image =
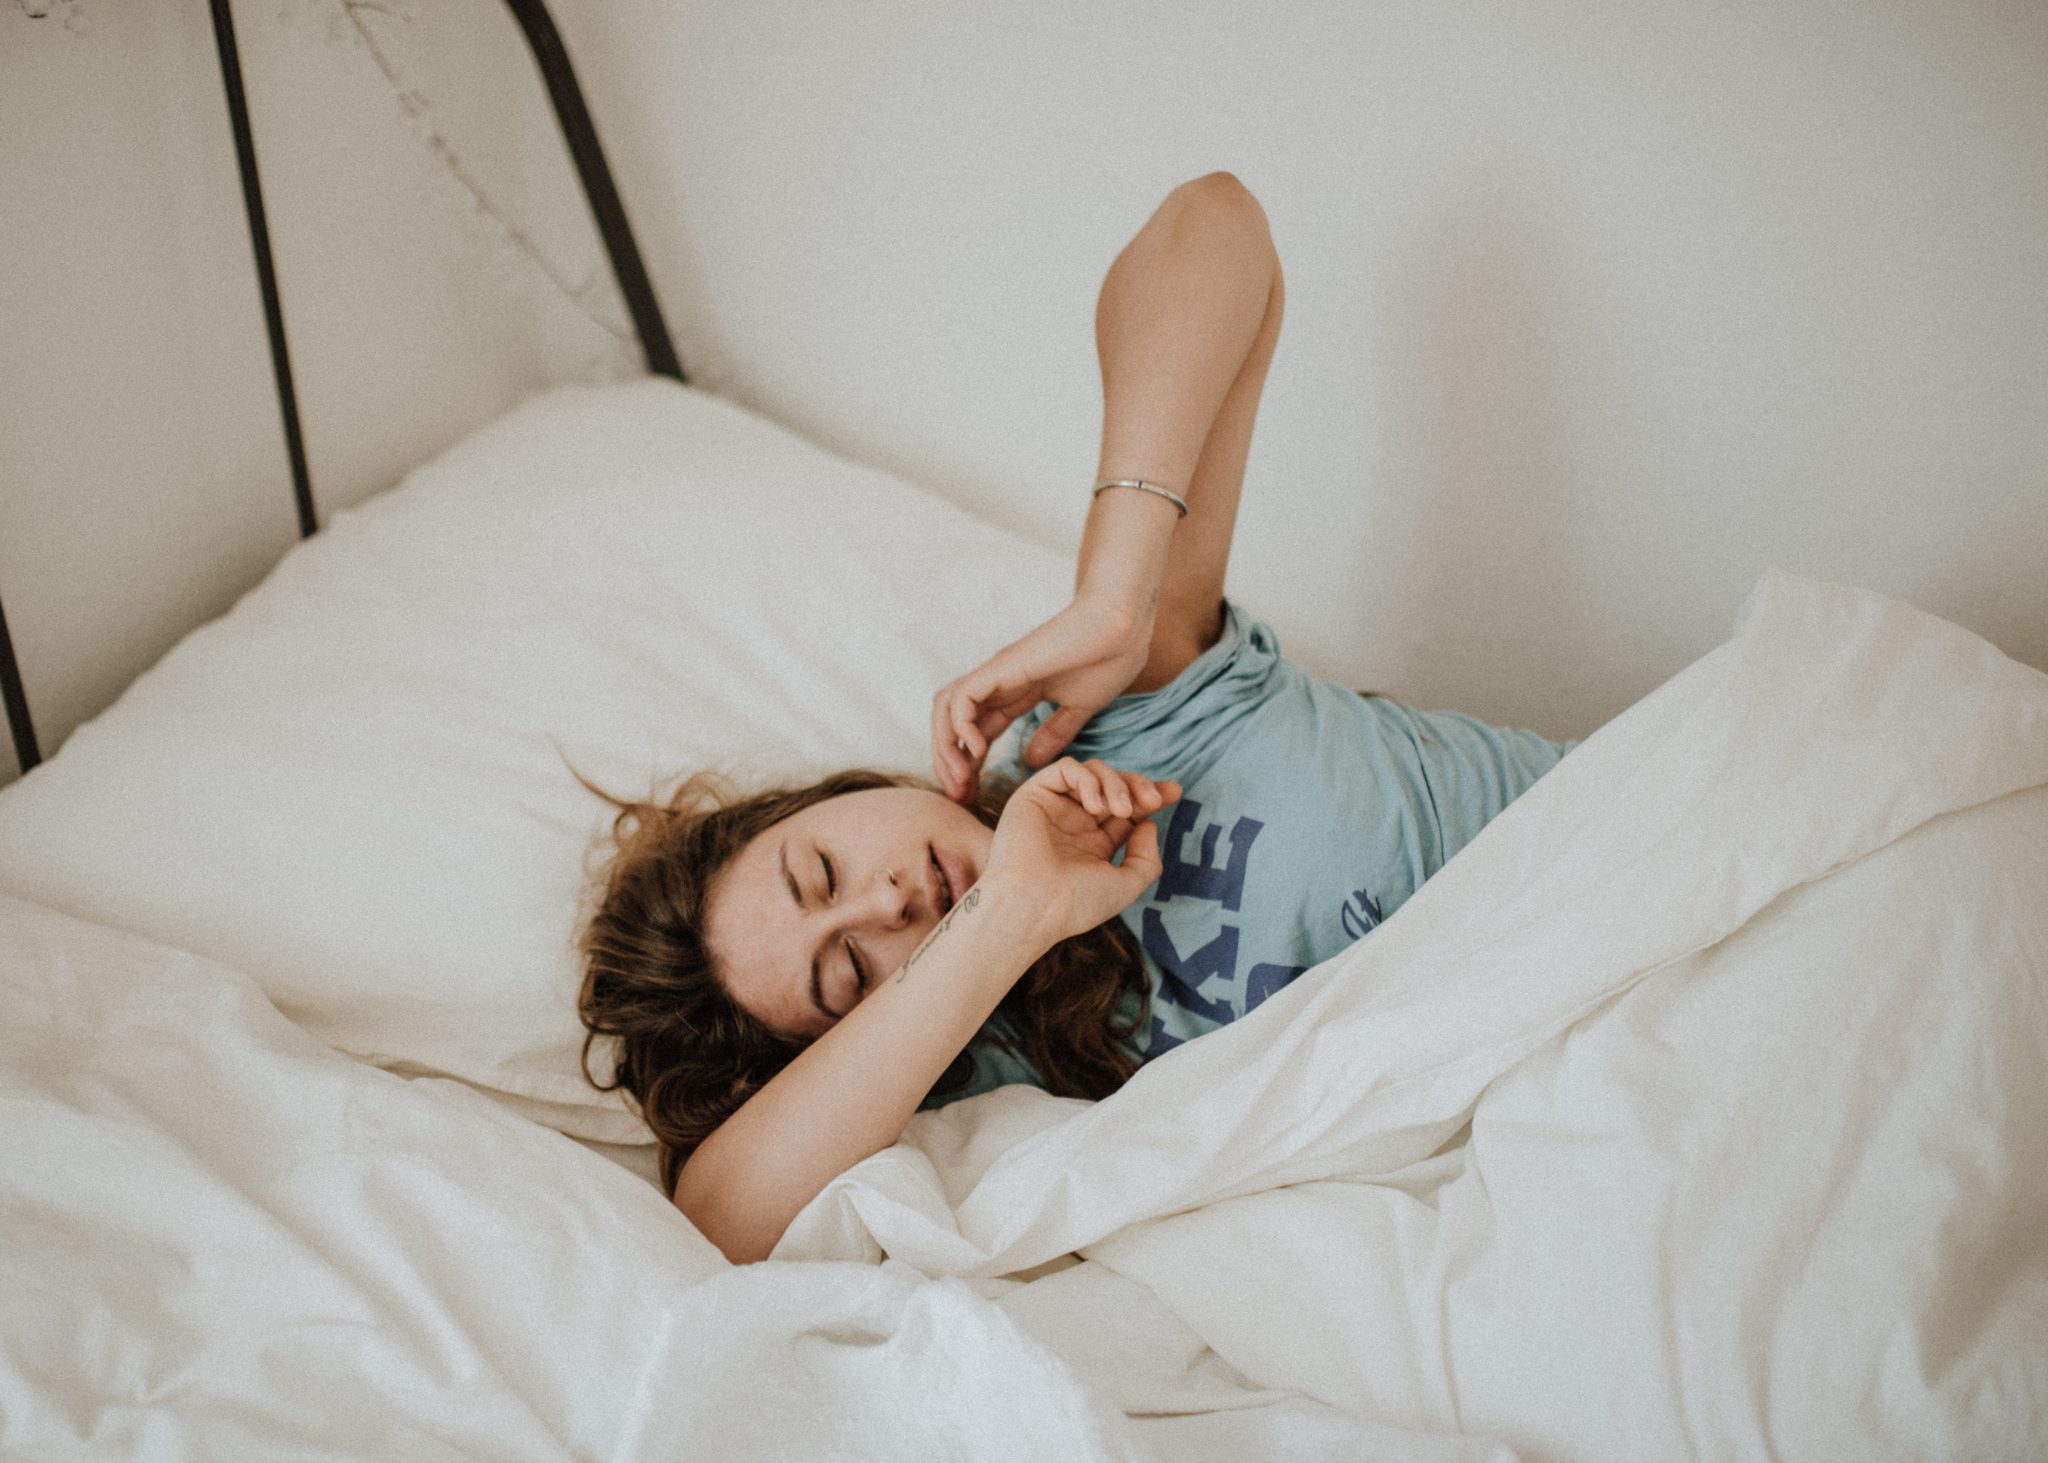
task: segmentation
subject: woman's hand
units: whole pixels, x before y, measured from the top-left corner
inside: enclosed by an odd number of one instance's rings
[[[1157,830],[1149,816],[1182,796],[1179,785],[1117,770],[1100,761],[1061,758],[1031,777],[1014,792],[999,819],[983,881],[998,881],[1020,891],[1038,913],[1040,935],[1047,947],[1115,917],[1140,897],[1162,872]],[[1121,866],[1109,861],[1118,848],[1125,850]]]
[[[955,801],[971,801],[991,742],[1042,699],[1056,702],[1058,709],[1040,726],[1023,752],[1026,768],[1042,768],[1068,745],[1086,722],[1130,686],[1146,663],[1152,632],[1152,616],[1100,597],[1078,597],[1063,610],[974,670],[941,688],[932,702],[933,769],[940,785]]]

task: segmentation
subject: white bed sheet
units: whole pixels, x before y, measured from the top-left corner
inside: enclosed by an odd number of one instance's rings
[[[580,1145],[447,1078],[401,1078],[328,1050],[282,1016],[247,976],[202,958],[0,895],[0,1156],[0,1457],[30,1459],[646,1459],[1092,1460],[1415,1457],[1458,1463],[1509,1456],[1473,1439],[1416,1437],[1299,1396],[1249,1385],[1137,1285],[1110,1281],[1073,1300],[1058,1273],[1032,1285],[931,1280],[898,1263],[727,1264],[653,1188]],[[1115,1343],[1056,1355],[1032,1331],[1064,1328],[1111,1301]],[[984,1290],[1021,1298],[1007,1309]]]
[[[646,1182],[527,1116],[594,1138],[633,1136],[630,1116],[576,1086],[569,930],[592,808],[561,774],[549,734],[580,727],[576,753],[601,777],[787,753],[913,760],[930,685],[967,650],[929,606],[974,602],[998,559],[1010,588],[984,649],[1059,591],[1058,559],[695,393],[647,383],[539,399],[322,536],[0,802],[0,923],[0,1455],[123,1457],[1627,1458],[2048,1457],[2048,680],[1935,618],[1855,591],[1773,576],[1728,643],[1584,744],[1368,940],[1094,1106],[1011,1088],[928,1115],[806,1210],[771,1264],[734,1272]],[[682,558],[694,534],[735,545],[724,558]],[[831,572],[788,581],[817,552]]]

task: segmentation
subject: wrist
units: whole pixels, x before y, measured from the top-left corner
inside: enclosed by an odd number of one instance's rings
[[[1094,497],[1077,561],[1075,600],[1120,617],[1131,634],[1149,639],[1178,513],[1173,504],[1154,495],[1126,490],[1109,490]]]
[[[1098,646],[1115,646],[1120,653],[1140,654],[1149,644],[1157,617],[1160,593],[1159,586],[1140,579],[1102,574],[1077,583],[1071,607],[1088,621]]]
[[[962,901],[964,906],[972,896],[980,895],[974,912],[981,921],[981,935],[1002,949],[1016,951],[1023,961],[1018,973],[1072,933],[1060,924],[1058,901],[1028,878],[1017,877],[999,865],[987,869]]]

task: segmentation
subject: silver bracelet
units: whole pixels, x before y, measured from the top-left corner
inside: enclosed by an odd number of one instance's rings
[[[1174,504],[1183,519],[1188,513],[1188,505],[1184,498],[1171,490],[1144,480],[1130,479],[1100,481],[1093,490],[1092,497],[1109,488],[1135,488],[1162,497]]]

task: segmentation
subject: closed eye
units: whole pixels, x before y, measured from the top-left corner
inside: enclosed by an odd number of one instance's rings
[[[836,892],[836,873],[829,857],[821,849],[820,857],[825,877],[827,896],[829,900]]]

